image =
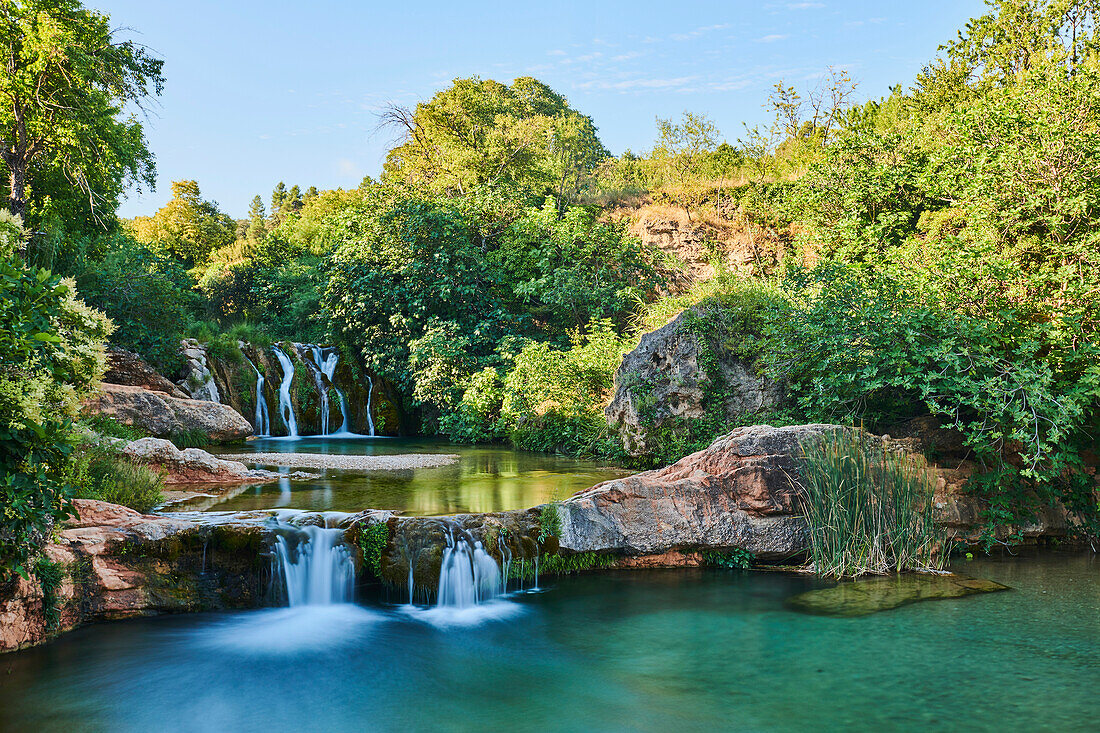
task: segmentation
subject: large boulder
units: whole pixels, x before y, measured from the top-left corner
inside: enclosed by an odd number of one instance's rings
[[[635,349],[624,356],[615,376],[615,393],[605,412],[608,424],[618,432],[628,453],[638,456],[653,452],[656,447],[655,435],[660,429],[715,416],[734,424],[751,422],[750,416],[780,405],[784,397],[779,385],[759,373],[754,360],[737,354],[735,349],[726,348],[725,339],[715,339],[703,334],[700,325],[708,322],[712,306],[702,305],[686,310],[662,327],[644,335]]]
[[[846,429],[836,425],[807,425],[777,428],[760,425],[740,428],[716,440],[710,447],[688,456],[670,466],[599,484],[568,499],[559,507],[562,520],[560,547],[574,552],[609,551],[632,555],[655,555],[675,549],[745,549],[764,559],[782,559],[803,553],[808,545],[804,520],[798,515],[796,482],[799,475],[802,445],[830,431]]]
[[[108,350],[108,369],[103,378],[104,382],[120,385],[141,387],[149,390],[163,392],[172,397],[185,399],[189,396],[167,378],[160,374],[138,354],[112,345]]]
[[[125,424],[135,426],[157,437],[168,437],[177,433],[200,431],[209,436],[211,442],[230,442],[242,439],[252,434],[252,425],[230,406],[204,400],[182,399],[140,387],[103,383],[99,394],[86,402],[83,409],[87,412],[105,414]]]

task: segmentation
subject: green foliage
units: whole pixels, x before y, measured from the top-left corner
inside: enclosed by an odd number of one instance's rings
[[[169,436],[169,440],[179,449],[194,448],[203,448],[207,446],[211,443],[210,436],[204,430],[198,429],[190,429],[173,431]]]
[[[561,531],[561,519],[560,515],[561,507],[561,502],[552,502],[542,506],[540,510],[540,531],[538,537],[538,542],[541,546],[548,538],[560,536]]]
[[[61,619],[61,609],[57,592],[65,578],[65,570],[63,565],[52,561],[45,557],[40,557],[34,565],[33,574],[39,585],[42,592],[42,607],[47,631],[56,631]]]
[[[918,459],[903,453],[883,452],[855,431],[826,433],[820,440],[803,446],[802,506],[809,530],[810,558],[813,570],[820,575],[844,577],[887,572],[942,570],[947,561],[946,530],[936,526],[933,516],[931,479]]]
[[[27,576],[30,562],[57,522],[69,515],[71,485],[66,481],[63,468],[73,447],[70,419],[76,414],[80,402],[94,390],[107,365],[103,342],[112,329],[107,318],[77,300],[72,284],[44,270],[29,270],[10,257],[0,259],[0,362],[5,366],[0,378],[0,583],[7,583],[14,574]]]
[[[164,480],[160,474],[143,465],[137,464],[122,454],[113,446],[103,443],[92,442],[83,444],[70,456],[66,471],[70,482],[74,488],[73,498],[94,499],[126,506],[140,512],[148,512],[163,501]]]
[[[596,570],[612,568],[618,560],[617,556],[607,553],[583,552],[571,554],[545,554],[541,555],[538,569],[540,577],[567,575]],[[511,562],[509,580],[533,580],[535,575],[535,567],[533,561],[523,558]]]
[[[752,565],[755,559],[755,555],[750,551],[740,548],[734,548],[727,551],[705,551],[701,553],[702,558],[707,564],[730,569],[749,569]]]
[[[117,328],[112,338],[112,343],[140,354],[156,368],[167,374],[176,373],[184,364],[178,352],[183,329],[194,306],[190,278],[180,263],[139,244],[124,235],[115,235],[102,244],[109,249],[101,259],[88,261],[78,277],[79,288],[89,303],[101,309],[111,317]]]
[[[385,170],[386,180],[428,185],[433,191],[466,193],[482,185],[504,185],[539,197],[551,193],[564,202],[575,198],[589,172],[608,154],[598,138],[592,120],[570,108],[566,99],[532,77],[517,77],[510,86],[474,77],[454,80],[452,86],[411,110],[393,106],[383,116],[383,122],[396,131],[400,143],[388,153]]]
[[[389,530],[388,525],[379,523],[366,526],[360,525],[358,540],[364,567],[369,569],[376,577],[380,577],[381,569],[381,558],[389,539]]]
[[[132,441],[148,436],[145,432],[138,428],[121,422],[110,416],[102,413],[82,414],[78,424],[101,436]]]
[[[77,0],[28,0],[5,4],[0,12],[0,51],[5,59],[5,72],[0,79],[0,94],[9,101],[0,110],[0,130],[8,205],[15,214],[31,214],[33,223],[51,213],[98,223],[97,209],[112,217],[118,197],[130,183],[153,187],[156,169],[145,142],[143,130],[135,115],[124,113],[124,107],[141,107],[150,95],[159,95],[163,86],[162,61],[151,56],[145,46],[119,39],[108,15],[84,8]]]
[[[236,225],[230,217],[218,210],[216,203],[203,200],[197,181],[185,180],[172,183],[173,198],[151,217],[137,217],[130,224],[129,228],[136,241],[151,248],[161,248],[186,263],[199,264],[205,262],[213,251],[230,244],[234,241]]]

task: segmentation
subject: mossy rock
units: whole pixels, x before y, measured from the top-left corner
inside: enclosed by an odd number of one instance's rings
[[[960,575],[938,575],[907,573],[890,576],[842,582],[834,587],[806,592],[787,599],[786,605],[793,610],[814,615],[841,617],[858,617],[925,601],[958,598],[976,594],[1002,591],[1010,588],[993,581]]]

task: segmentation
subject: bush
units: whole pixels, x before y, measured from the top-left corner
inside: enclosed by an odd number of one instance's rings
[[[122,505],[143,513],[149,511],[162,502],[164,483],[161,475],[147,467],[133,462],[110,445],[99,443],[89,443],[82,446],[71,459],[70,479],[75,489],[73,498],[94,499]]]
[[[9,252],[0,259],[0,364],[5,365],[0,375],[0,585],[10,582],[14,575],[28,576],[32,561],[57,522],[69,515],[71,488],[63,469],[74,445],[71,423],[82,400],[94,390],[107,365],[103,342],[113,329],[109,320],[77,299],[72,281],[65,281],[47,271],[26,269],[18,258]]]
[[[889,572],[942,570],[947,560],[945,529],[936,526],[933,518],[931,481],[919,459],[908,454],[884,452],[855,430],[827,433],[820,440],[803,446],[804,460],[802,509],[808,523],[812,569],[820,575],[846,577]]]

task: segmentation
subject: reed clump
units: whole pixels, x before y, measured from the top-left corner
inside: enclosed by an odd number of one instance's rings
[[[909,454],[884,451],[883,446],[859,431],[836,431],[803,446],[802,507],[808,523],[811,569],[821,575],[839,578],[907,571],[929,572],[942,571],[947,561],[946,534],[933,520],[933,484],[920,458]]]

